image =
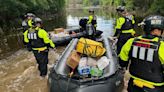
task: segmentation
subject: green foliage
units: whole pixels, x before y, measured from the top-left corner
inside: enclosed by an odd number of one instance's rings
[[[153,13],[158,14],[156,13],[163,14],[164,16],[164,10],[163,12],[164,8],[164,0],[100,0],[100,5],[103,6],[107,7],[111,7],[111,5],[114,6],[125,5],[128,10],[136,10],[142,12],[146,13],[145,14],[149,13]]]
[[[105,6],[112,5],[113,0],[100,0],[101,5],[107,7]]]
[[[83,0],[83,2],[82,2],[84,6],[94,6],[99,5],[100,1],[101,0]]]
[[[149,11],[152,12],[162,14],[164,15],[164,0],[155,0],[153,4],[152,3],[151,7]]]
[[[110,7],[112,5],[117,6],[122,4],[122,0],[100,0],[101,4],[101,5],[106,7],[106,6]]]
[[[65,0],[0,0],[0,18],[4,19],[5,18],[13,18],[21,15],[27,12],[43,12],[51,10],[60,11],[62,8],[63,10],[63,8],[65,4]]]
[[[121,5],[122,4],[121,0],[114,0],[114,5],[117,6]]]
[[[0,21],[1,19],[0,25],[0,29],[5,30],[5,31],[8,30],[8,31],[16,28],[20,27],[21,22],[22,20],[21,21],[21,16],[23,17],[24,14],[28,12],[31,12],[42,18],[44,16],[46,17],[47,15],[58,14],[62,11],[63,11],[65,4],[65,0],[0,0]],[[8,33],[10,32],[5,32]]]
[[[134,1],[132,0],[127,0],[125,1],[126,7],[127,9],[132,10],[134,9]]]
[[[84,6],[88,6],[92,4],[91,3],[89,0],[83,0],[83,4]]]

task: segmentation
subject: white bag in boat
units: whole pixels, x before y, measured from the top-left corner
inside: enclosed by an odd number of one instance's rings
[[[87,57],[83,57],[80,59],[79,66],[80,67],[88,66],[87,65]]]
[[[96,66],[97,65],[97,61],[93,58],[89,57],[88,56],[87,65],[92,66]]]
[[[102,70],[109,65],[109,59],[105,56],[101,57],[97,62],[97,65],[100,70]]]

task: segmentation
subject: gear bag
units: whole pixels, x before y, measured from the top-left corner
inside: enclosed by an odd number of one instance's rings
[[[88,39],[84,38],[80,38],[76,47],[77,52],[84,54],[88,56],[94,57],[98,57],[102,56],[105,52],[107,50],[103,47],[102,43],[98,42]]]

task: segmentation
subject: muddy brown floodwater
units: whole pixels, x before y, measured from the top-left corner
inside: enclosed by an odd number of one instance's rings
[[[47,78],[44,79],[40,78],[39,73],[38,69],[37,71],[37,66],[36,62],[35,57],[34,57],[32,52],[28,52],[27,50],[23,49],[18,51],[11,56],[10,56],[5,59],[0,60],[0,92],[48,92],[47,79]],[[48,68],[52,67],[55,62],[55,61],[64,50],[65,46],[59,48],[58,47],[56,51],[50,50],[49,53],[49,61]]]
[[[18,51],[11,56],[10,56],[5,59],[0,60],[0,92],[48,92],[47,78],[43,79],[39,76],[39,71],[37,70],[37,66],[36,62],[35,57],[34,57],[32,52],[28,52],[28,51],[24,49]],[[56,51],[53,51],[52,48],[49,52],[49,61],[48,68],[51,68],[55,62],[55,60],[59,58],[60,54],[63,52],[65,47],[64,46],[62,47],[58,47]],[[121,91],[123,92],[127,92],[127,87],[129,76],[129,74],[127,70],[125,74],[125,80],[124,78],[125,84],[124,89]]]

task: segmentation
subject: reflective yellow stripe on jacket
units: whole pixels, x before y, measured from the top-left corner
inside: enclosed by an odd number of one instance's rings
[[[89,15],[89,19],[87,23],[90,24],[91,24],[91,23],[93,19],[93,15]]]
[[[89,19],[87,23],[87,24],[91,24],[92,21],[94,17],[93,15],[89,15]],[[94,24],[94,27],[97,27],[97,24]]]
[[[31,29],[32,25],[32,19],[28,20],[28,25]]]
[[[142,81],[138,79],[134,79],[133,82],[133,84],[141,88],[146,87],[151,89],[155,88],[155,86],[149,83]]]
[[[25,43],[29,43],[29,39],[27,38],[28,36],[27,37],[28,33],[28,30],[27,30],[23,33],[24,37],[24,41]]]
[[[135,29],[131,29],[127,30],[122,30],[122,33],[131,33],[133,36],[136,32],[133,30]]]
[[[144,80],[136,77],[132,75],[130,75],[133,79],[137,79],[138,80],[146,83],[150,85],[156,86],[160,86],[164,85],[164,81],[163,83],[156,83]]]
[[[34,50],[43,51],[47,49],[47,47],[43,47],[39,48],[31,48]]]
[[[164,65],[164,42],[162,41],[161,41],[158,53],[159,54],[159,58],[162,64]]]

